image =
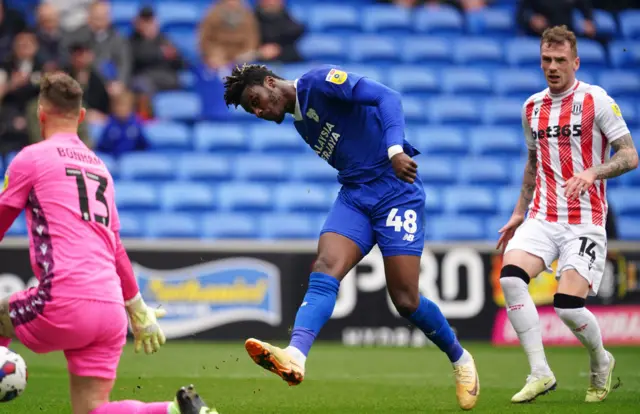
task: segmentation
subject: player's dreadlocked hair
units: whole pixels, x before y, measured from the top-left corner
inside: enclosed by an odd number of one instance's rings
[[[235,105],[236,108],[240,103],[243,92],[248,87],[263,84],[266,77],[269,76],[278,79],[284,79],[272,73],[265,65],[249,64],[244,64],[241,66],[236,66],[232,71],[231,75],[226,77],[224,85],[225,89],[224,98],[227,106]]]

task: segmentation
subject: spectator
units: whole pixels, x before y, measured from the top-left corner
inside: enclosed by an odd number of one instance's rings
[[[94,0],[43,0],[43,4],[50,4],[56,7],[59,14],[61,29],[65,32],[72,32],[87,24],[88,12],[90,6]]]
[[[84,92],[84,105],[87,111],[86,121],[90,123],[104,122],[110,109],[110,98],[107,92],[105,84],[101,77],[93,67],[95,56],[89,44],[80,42],[71,45],[70,50],[70,65],[67,71],[72,77],[78,81],[83,88]]]
[[[38,45],[35,33],[25,30],[15,36],[12,56],[0,66],[0,96],[2,100],[2,109],[0,113],[0,151],[5,154],[12,151],[17,151],[29,144],[29,138],[27,124],[27,107],[29,103],[37,98],[39,91],[39,82],[41,77],[42,65],[37,59]]]
[[[592,38],[596,36],[596,30],[593,20],[593,9],[590,0],[521,0],[517,10],[517,19],[519,24],[528,35],[540,36],[546,28],[561,25],[565,25],[572,30],[574,30],[573,21],[573,12],[577,9],[582,13],[585,19],[584,30],[585,35]]]
[[[144,127],[141,120],[137,116],[134,111],[134,97],[132,93],[127,90],[112,98],[112,114],[108,119],[96,147],[97,151],[107,153],[117,157],[127,152],[145,150],[149,145],[144,134]]]
[[[207,62],[211,54],[218,53],[217,48],[221,49],[224,62],[231,63],[246,59],[254,54],[259,45],[259,31],[258,24],[252,10],[246,6],[242,0],[221,0],[210,9],[200,25],[199,30],[200,51],[203,61]]]
[[[45,67],[46,71],[53,71],[66,64],[64,56],[66,51],[62,48],[62,33],[60,29],[58,11],[53,5],[46,3],[42,3],[37,10],[37,23],[38,21],[37,35],[39,46],[39,56]]]
[[[67,44],[82,42],[88,42],[95,55],[95,62],[104,78],[108,81],[107,90],[113,94],[117,94],[123,90],[129,81],[131,70],[131,56],[128,42],[111,26],[110,5],[105,1],[95,1],[90,5],[87,25],[80,28],[67,36]]]
[[[227,63],[221,49],[215,49],[208,55],[208,61],[194,66],[195,86],[195,90],[199,95],[202,105],[202,118],[209,120],[223,120],[229,117],[230,113],[223,99],[224,93],[224,77],[230,75],[233,64]]]
[[[26,28],[26,24],[22,15],[18,12],[7,7],[7,0],[0,0],[0,61],[4,61],[11,53],[13,46],[15,36]]]
[[[259,50],[260,60],[265,61],[295,62],[302,60],[300,55],[296,47],[296,43],[305,31],[304,26],[292,19],[285,7],[283,0],[260,0],[256,12],[256,16],[260,29],[260,36],[262,44]]]

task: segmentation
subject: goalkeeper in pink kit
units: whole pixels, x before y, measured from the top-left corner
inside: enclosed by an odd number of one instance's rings
[[[145,403],[134,401],[108,402],[115,381],[117,368],[124,344],[129,320],[134,334],[136,353],[143,348],[147,354],[156,352],[166,339],[155,319],[164,315],[164,311],[147,308],[140,294],[131,264],[119,237],[120,225],[115,201],[113,180],[103,162],[77,138],[76,130],[86,114],[82,104],[83,93],[80,85],[65,73],[55,73],[42,78],[38,114],[44,141],[25,148],[14,159],[8,169],[0,199],[0,239],[22,211],[26,211],[29,234],[31,264],[40,285],[0,300],[0,345],[8,346],[11,338],[16,337],[28,348],[37,353],[63,351],[68,364],[71,400],[74,414],[192,414],[218,413],[215,409],[206,407],[192,386],[180,389],[173,402]]]

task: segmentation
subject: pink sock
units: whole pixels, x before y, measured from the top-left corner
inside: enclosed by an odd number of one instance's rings
[[[0,346],[7,348],[8,348],[11,342],[11,338],[0,337]]]
[[[146,403],[128,400],[126,401],[116,401],[107,403],[92,411],[91,414],[168,414],[168,408],[170,404],[169,402]]]

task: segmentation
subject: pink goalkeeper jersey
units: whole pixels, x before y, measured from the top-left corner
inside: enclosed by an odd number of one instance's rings
[[[4,190],[0,195],[0,204],[26,210],[30,247],[31,264],[35,275],[40,282],[42,300],[46,301],[56,298],[81,298],[120,303],[124,302],[120,279],[116,271],[116,233],[120,226],[117,210],[115,205],[113,179],[104,164],[75,134],[57,134],[42,142],[26,147],[14,158],[7,171]]]

